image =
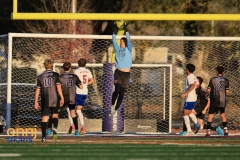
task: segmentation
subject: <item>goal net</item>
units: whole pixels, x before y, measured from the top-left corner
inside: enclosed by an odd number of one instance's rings
[[[84,111],[85,122],[88,131],[97,132],[149,132],[153,133],[166,132],[177,132],[181,131],[182,123],[182,117],[183,99],[179,98],[179,93],[183,92],[185,84],[185,65],[192,62],[196,67],[195,75],[203,78],[203,82],[202,86],[205,90],[211,77],[216,75],[215,68],[219,63],[226,68],[225,75],[230,81],[230,93],[226,110],[228,122],[228,128],[234,132],[238,132],[239,124],[239,112],[235,111],[239,109],[238,78],[239,80],[239,60],[240,38],[236,37],[176,37],[154,36],[131,36],[133,43],[133,66],[131,72],[131,80],[123,101],[122,107],[117,115],[111,119],[105,115],[109,112],[108,104],[110,100],[112,89],[107,91],[106,88],[112,85],[111,77],[105,77],[105,65],[110,64],[113,48],[110,35],[75,35],[53,34],[41,34],[11,33],[7,36],[0,37],[1,61],[0,75],[1,105],[1,114],[6,118],[8,126],[30,127],[35,125],[40,128],[41,116],[40,111],[35,111],[33,102],[36,82],[36,76],[44,71],[43,61],[48,58],[54,59],[55,64],[54,71],[61,73],[61,64],[66,61],[71,61],[74,65],[73,69],[77,68],[77,62],[80,57],[85,57],[88,61],[88,67],[92,72],[96,81],[93,85],[89,86],[89,94]],[[63,109],[60,113],[59,131],[66,132],[69,126],[66,109]],[[220,117],[216,115],[213,122],[214,125],[221,125]]]

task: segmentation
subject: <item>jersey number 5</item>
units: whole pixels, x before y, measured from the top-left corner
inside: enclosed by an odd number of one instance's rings
[[[87,82],[87,75],[83,75],[83,82],[81,83],[86,84]]]

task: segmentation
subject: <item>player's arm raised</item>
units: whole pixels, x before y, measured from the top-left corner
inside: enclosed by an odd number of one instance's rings
[[[132,43],[129,32],[126,32],[127,45],[127,49],[128,48],[131,53],[132,51]]]
[[[116,34],[114,32],[112,35],[112,40],[113,46],[115,50],[116,53],[119,49],[120,48],[116,40]]]

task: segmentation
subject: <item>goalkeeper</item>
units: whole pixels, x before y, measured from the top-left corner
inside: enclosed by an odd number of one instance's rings
[[[112,103],[111,112],[109,115],[109,116],[113,116],[116,112],[117,110],[120,106],[122,102],[124,95],[124,93],[126,89],[128,86],[130,78],[130,69],[132,65],[132,42],[130,38],[129,32],[127,32],[125,33],[126,37],[127,38],[123,37],[120,39],[120,47],[118,44],[116,38],[117,27],[116,27],[113,33],[112,38],[113,46],[116,53],[115,60],[115,65],[116,69],[114,72],[114,81],[115,89],[112,95]],[[126,32],[126,24],[124,23],[122,27],[123,27]],[[114,107],[115,101],[116,103],[116,105]]]

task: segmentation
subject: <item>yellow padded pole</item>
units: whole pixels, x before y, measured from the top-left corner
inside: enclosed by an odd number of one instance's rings
[[[123,20],[121,19],[128,20],[151,20],[158,21],[156,20],[166,21],[164,20],[171,21],[169,20],[176,21],[190,21],[194,20],[199,21],[213,21],[211,20],[218,21],[239,21],[240,19],[240,14],[155,14],[145,13],[147,14],[139,13],[16,13],[17,10],[16,5],[14,11],[12,14],[12,19],[15,20]],[[18,1],[16,0],[13,2]]]
[[[13,13],[17,13],[18,1],[17,0],[13,0]]]

